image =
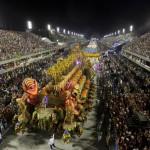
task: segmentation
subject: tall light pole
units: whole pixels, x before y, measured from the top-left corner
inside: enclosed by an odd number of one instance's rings
[[[61,32],[60,31],[60,28],[58,26],[56,29],[57,33]]]
[[[33,26],[31,21],[29,19],[27,22],[27,31],[28,33],[32,30]],[[25,40],[26,39],[27,46],[30,50],[31,46],[30,44],[31,44],[29,39],[28,38],[30,37],[26,36]]]
[[[133,25],[130,25],[129,30],[131,33],[133,30]]]
[[[63,29],[63,33],[66,34],[66,29]]]
[[[51,25],[49,23],[47,26],[47,30],[50,31],[51,31]]]
[[[124,35],[125,33],[125,29],[124,27],[122,31],[123,33]]]
[[[27,21],[27,28],[28,30],[32,30],[33,26],[31,21]]]

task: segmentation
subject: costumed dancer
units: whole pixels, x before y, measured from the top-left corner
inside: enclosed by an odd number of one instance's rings
[[[48,96],[45,96],[44,99],[44,107],[46,108],[48,105]]]
[[[65,130],[63,134],[63,137],[64,143],[68,143],[66,144],[70,143],[71,136],[68,130]]]
[[[56,148],[55,143],[54,133],[49,140],[48,143],[48,144],[50,148],[50,150],[54,150],[53,149],[55,146]]]

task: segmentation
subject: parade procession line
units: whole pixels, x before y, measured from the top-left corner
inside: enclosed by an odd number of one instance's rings
[[[87,120],[84,124],[83,130],[83,134],[79,137],[78,136],[74,136],[69,144],[65,144],[62,139],[55,139],[55,143],[56,147],[55,150],[97,150],[96,145],[96,129],[95,106],[92,111],[88,114]],[[3,143],[0,146],[0,150],[49,150],[48,142],[49,136],[45,134],[33,133],[26,133],[22,135],[16,135],[11,131],[9,131],[8,135],[3,139]]]

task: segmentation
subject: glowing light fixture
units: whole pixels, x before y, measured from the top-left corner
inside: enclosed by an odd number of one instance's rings
[[[27,28],[30,30],[33,28],[32,23],[31,21],[27,21]]]

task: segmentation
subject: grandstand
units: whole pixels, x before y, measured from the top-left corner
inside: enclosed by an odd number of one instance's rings
[[[111,48],[112,47],[113,47],[115,43],[119,43],[120,45],[129,41],[132,41],[133,39],[133,35],[130,33],[126,33],[128,34],[122,34],[114,36],[110,36],[102,38],[101,41],[101,42]]]
[[[129,51],[138,55],[145,57],[150,58],[150,43],[149,45],[150,41],[150,33],[147,33],[143,35],[138,38],[137,38],[133,41],[128,43],[128,44],[123,47],[123,51]]]
[[[0,30],[0,60],[12,59],[13,58],[22,56],[43,51],[45,50],[49,50],[54,51],[52,50],[56,48],[55,47],[54,43],[49,43],[42,40],[42,37],[41,37],[30,32],[22,32],[12,31],[4,30]]]
[[[140,66],[144,68],[149,71],[150,71],[150,43],[149,45],[150,41],[150,33],[147,33],[135,39],[131,42],[127,43],[125,46],[123,46],[122,56],[123,55]]]

